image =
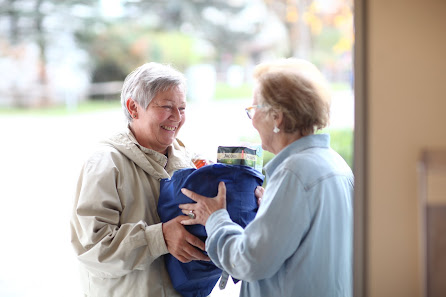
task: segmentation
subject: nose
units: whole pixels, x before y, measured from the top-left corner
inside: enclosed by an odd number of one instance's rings
[[[181,112],[178,108],[174,107],[170,110],[172,111],[170,117],[172,120],[177,121],[181,121],[182,116]]]

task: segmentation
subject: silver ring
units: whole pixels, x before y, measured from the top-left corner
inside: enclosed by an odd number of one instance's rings
[[[187,214],[190,219],[195,219],[196,217],[196,216],[193,212],[193,210],[190,210],[188,214]]]

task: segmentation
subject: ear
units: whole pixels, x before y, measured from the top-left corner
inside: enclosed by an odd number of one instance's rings
[[[126,103],[126,105],[127,109],[131,116],[132,115],[137,113],[137,103],[131,98],[129,98]]]
[[[283,119],[283,112],[281,111],[273,111],[272,114],[273,120],[277,127],[280,127],[282,123]]]

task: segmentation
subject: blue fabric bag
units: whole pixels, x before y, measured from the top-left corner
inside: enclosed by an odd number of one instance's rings
[[[198,169],[192,168],[177,170],[170,179],[162,179],[160,183],[160,193],[158,205],[158,212],[162,222],[166,222],[180,215],[184,215],[178,205],[185,203],[195,203],[190,199],[179,191],[184,187],[206,197],[215,197],[218,192],[218,185],[220,181],[225,182],[226,188],[227,210],[232,220],[243,227],[253,220],[259,207],[254,192],[256,187],[263,184],[264,176],[256,170],[250,167],[241,165],[230,165],[217,163],[205,166]],[[174,287],[184,297],[204,297],[209,295],[223,272],[211,262],[203,261],[192,261],[188,263],[182,263],[170,254],[165,256],[165,262]],[[187,230],[205,242],[207,236],[205,227],[201,225],[186,226]]]

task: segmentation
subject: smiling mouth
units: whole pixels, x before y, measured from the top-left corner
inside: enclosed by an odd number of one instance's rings
[[[178,128],[177,127],[173,126],[161,126],[161,128],[162,128],[169,131],[174,131]]]

